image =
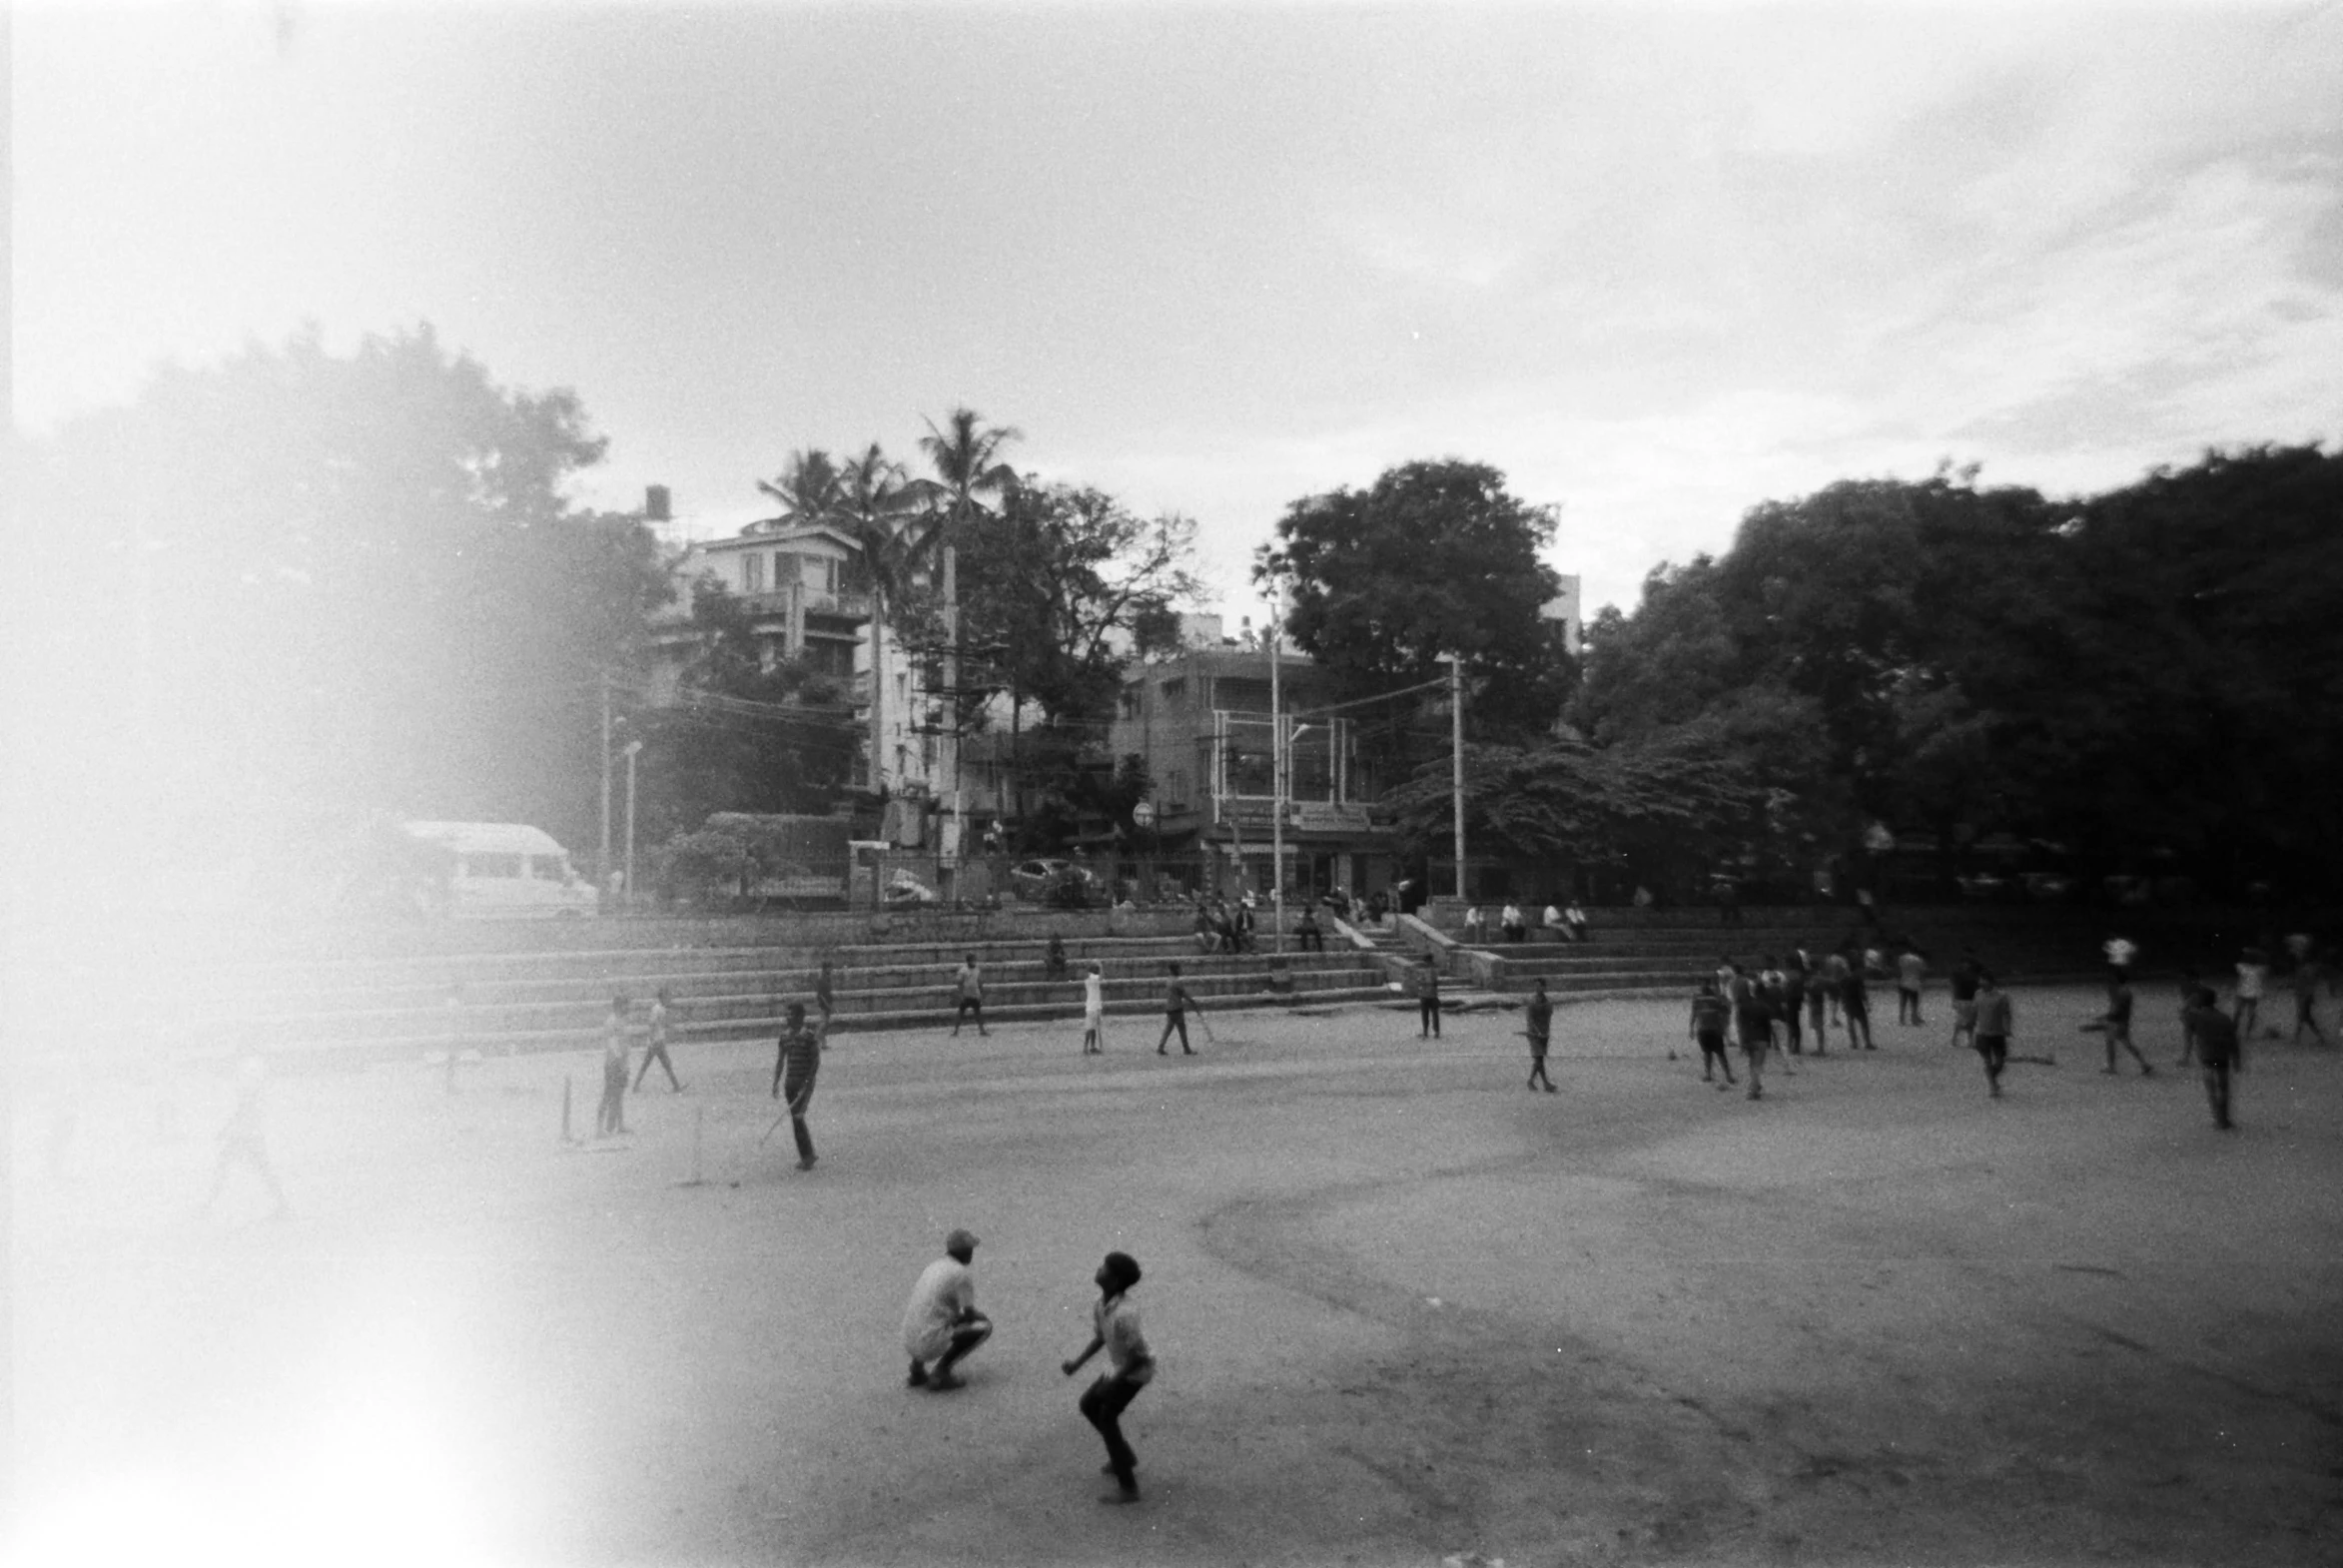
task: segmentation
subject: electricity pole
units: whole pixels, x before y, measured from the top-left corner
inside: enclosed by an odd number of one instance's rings
[[[1463,712],[1464,699],[1461,655],[1451,654],[1445,656],[1450,665],[1450,689],[1452,720],[1452,795],[1454,882],[1454,894],[1460,901],[1465,897],[1466,847],[1464,789]]]

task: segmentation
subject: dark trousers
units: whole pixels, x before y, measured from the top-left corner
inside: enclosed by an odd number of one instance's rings
[[[1299,950],[1323,952],[1324,946],[1322,930],[1310,929],[1297,933]]]
[[[1145,1385],[1130,1383],[1114,1374],[1098,1378],[1082,1397],[1079,1407],[1084,1416],[1098,1431],[1104,1440],[1110,1464],[1119,1483],[1127,1489],[1136,1487],[1136,1455],[1120,1430],[1119,1417]]]
[[[1988,1081],[1994,1093],[1998,1093],[1999,1080],[2007,1059],[2007,1038],[2002,1036],[1977,1036],[1975,1040],[1975,1048],[1983,1062]]]
[[[633,1087],[639,1091],[654,1061],[663,1068],[673,1087],[680,1090],[681,1086],[666,1047],[663,1043],[650,1046],[636,1074]]]
[[[783,1095],[790,1111],[793,1138],[801,1161],[810,1162],[817,1158],[805,1118],[810,1106],[813,1085],[810,1081],[791,1080],[784,1083]]]
[[[1899,1023],[1917,1025],[1924,1024],[1921,1008],[1921,991],[1899,987]]]
[[[1440,1001],[1435,997],[1419,998],[1419,1029],[1423,1034],[1436,1039],[1440,1034]]]
[[[2225,1129],[2232,1125],[2230,1115],[2232,1063],[2228,1054],[2218,1052],[2205,1056],[2203,1062],[2203,1077],[2208,1098],[2217,1127]]]
[[[1167,1014],[1164,1030],[1159,1041],[1159,1054],[1165,1054],[1165,1048],[1174,1031],[1176,1031],[1184,1052],[1189,1052],[1190,1048],[1183,1012]]]
[[[1784,1038],[1787,1049],[1794,1054],[1803,1054],[1802,1039],[1801,1008],[1787,1006],[1783,1011],[1782,1018],[1785,1028]]]
[[[993,1324],[989,1319],[979,1316],[962,1323],[953,1329],[948,1349],[934,1362],[933,1373],[940,1376],[950,1373],[958,1362],[989,1339],[993,1331]],[[926,1370],[915,1361],[913,1366],[923,1377]]]

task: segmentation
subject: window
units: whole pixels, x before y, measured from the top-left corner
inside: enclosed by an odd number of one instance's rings
[[[762,553],[750,553],[742,556],[742,575],[743,591],[747,593],[762,593],[764,586],[764,559]]]
[[[837,594],[839,561],[828,557],[807,556],[800,558],[801,578],[809,592],[833,597]]]
[[[1164,701],[1168,706],[1179,704],[1184,701],[1186,683],[1184,677],[1175,677],[1163,682],[1160,689]]]
[[[473,879],[518,879],[524,876],[525,856],[517,853],[492,853],[474,852],[462,856],[463,875]]]
[[[1271,706],[1269,683],[1265,680],[1237,677],[1221,677],[1216,684],[1217,705],[1230,711],[1251,712],[1268,712]]]
[[[1122,717],[1128,719],[1141,716],[1143,692],[1139,686],[1133,685],[1123,688],[1120,701]]]

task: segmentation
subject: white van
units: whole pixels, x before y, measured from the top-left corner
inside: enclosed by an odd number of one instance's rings
[[[417,821],[403,824],[406,834],[447,851],[452,856],[444,911],[458,917],[491,918],[583,917],[598,913],[599,902],[595,887],[576,873],[562,847],[539,828],[518,824]]]

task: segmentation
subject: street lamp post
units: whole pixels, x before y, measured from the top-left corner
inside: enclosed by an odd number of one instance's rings
[[[1283,834],[1287,792],[1285,723],[1281,701],[1281,609],[1278,617],[1272,619],[1268,643],[1270,665],[1272,750],[1272,851],[1270,876],[1272,893],[1273,951],[1280,955],[1284,952],[1283,887]]]
[[[1464,783],[1462,659],[1460,654],[1446,654],[1441,657],[1450,665],[1450,690],[1452,721],[1452,818],[1454,877],[1454,895],[1460,900],[1465,899],[1466,845]]]
[[[626,765],[626,799],[624,849],[624,907],[630,913],[635,903],[636,758],[644,746],[640,739],[631,739],[622,750]]]

